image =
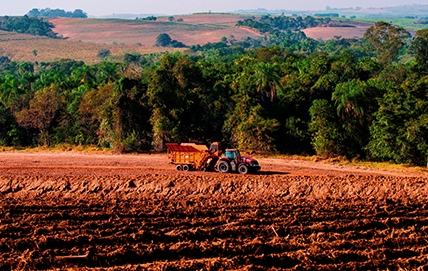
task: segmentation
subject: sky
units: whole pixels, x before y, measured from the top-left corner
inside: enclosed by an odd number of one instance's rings
[[[34,8],[42,9],[46,8],[57,9],[62,9],[66,11],[73,11],[80,8],[90,16],[99,16],[117,14],[147,14],[170,15],[178,15],[189,14],[199,12],[232,12],[238,10],[245,10],[262,8],[270,10],[280,10],[280,9],[297,11],[302,10],[325,10],[327,6],[334,8],[363,7],[361,8],[380,7],[387,7],[404,5],[419,4],[428,5],[428,0],[340,0],[234,0],[147,0],[0,0],[0,16],[10,16],[23,15]]]

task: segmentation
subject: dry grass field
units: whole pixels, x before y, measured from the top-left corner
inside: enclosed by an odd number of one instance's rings
[[[257,37],[257,35],[245,29],[234,27],[238,21],[250,17],[248,16],[222,14],[196,14],[194,15],[176,16],[174,20],[183,19],[183,22],[169,22],[167,18],[160,18],[155,21],[132,20],[106,19],[54,19],[50,21],[55,25],[54,31],[72,41],[78,41],[94,43],[108,44],[115,43],[133,45],[140,43],[146,47],[152,47],[155,43],[157,36],[162,33],[166,33],[170,35],[172,39],[182,42],[187,45],[204,44],[211,42],[218,42],[223,37],[228,37],[233,35],[238,41],[248,36],[253,37]]]
[[[261,35],[247,29],[234,27],[237,22],[249,16],[222,14],[197,14],[192,15],[176,16],[177,21],[180,17],[184,22],[169,22],[167,17],[152,21],[113,19],[73,19],[61,18],[49,20],[55,25],[54,32],[67,39],[63,40],[51,39],[43,37],[0,31],[0,53],[9,57],[14,61],[52,61],[62,59],[69,59],[80,60],[90,64],[99,62],[98,52],[102,49],[110,50],[112,58],[120,60],[127,53],[149,54],[150,53],[182,51],[186,49],[166,48],[154,46],[157,36],[162,33],[167,33],[174,39],[188,45],[203,44],[220,41],[222,37],[229,37],[233,36],[237,41],[249,36],[255,38]]]
[[[123,57],[125,53],[136,53],[146,54],[166,51],[166,48],[154,47],[144,47],[135,45],[115,44],[100,44],[67,40],[53,39],[23,34],[0,31],[0,53],[7,56],[13,61],[48,62],[63,59],[72,59],[85,62],[91,64],[101,61],[97,54],[102,49],[106,49],[110,50],[112,57],[119,59]],[[169,48],[169,52],[179,50]],[[35,49],[36,54],[33,53]]]

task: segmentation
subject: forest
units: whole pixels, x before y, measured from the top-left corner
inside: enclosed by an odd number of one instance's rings
[[[220,140],[225,146],[238,148],[244,151],[291,154],[315,154],[320,156],[426,165],[428,154],[428,29],[418,30],[413,38],[405,29],[380,21],[367,30],[363,39],[345,39],[340,37],[327,41],[309,39],[299,30],[305,25],[329,23],[327,19],[292,19],[262,17],[258,22],[249,21],[240,23],[270,33],[257,40],[236,41],[231,37],[224,37],[219,43],[191,46],[187,52],[148,55],[128,54],[122,62],[103,61],[92,65],[68,59],[48,63],[13,62],[6,56],[0,57],[0,146],[17,146],[94,145],[122,152],[162,151],[166,142],[193,142],[208,143]],[[289,23],[293,29],[284,26]]]

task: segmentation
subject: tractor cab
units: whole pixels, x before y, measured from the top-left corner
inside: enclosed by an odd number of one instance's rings
[[[233,160],[236,162],[239,162],[240,154],[239,150],[233,149],[226,149],[225,154],[225,155],[228,159]]]

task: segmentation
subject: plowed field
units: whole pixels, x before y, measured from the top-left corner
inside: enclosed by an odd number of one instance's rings
[[[212,172],[177,172],[166,160],[166,155],[91,155],[68,153],[17,153],[1,152],[0,157],[0,270],[238,270],[417,270],[428,270],[428,173],[374,171],[369,169],[281,159],[258,159],[263,171],[253,175],[223,174]]]

